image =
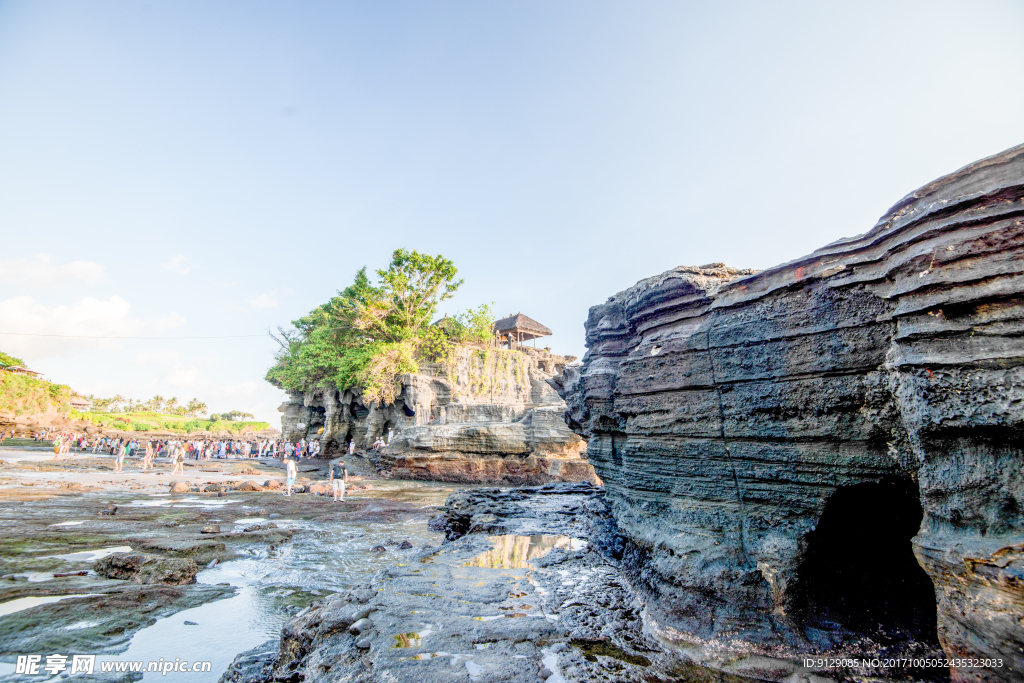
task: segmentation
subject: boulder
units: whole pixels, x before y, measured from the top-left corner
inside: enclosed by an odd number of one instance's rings
[[[352,624],[349,628],[349,632],[355,635],[362,635],[373,629],[373,624],[371,620],[365,617]]]
[[[201,534],[217,534],[221,532],[219,525],[212,524],[214,525],[207,525],[202,527],[200,531]]]
[[[263,485],[264,489],[275,490],[279,489],[282,485],[280,481],[274,480],[266,480]]]
[[[265,489],[256,482],[251,480],[248,480],[241,483],[234,487],[234,490],[238,491],[259,492]]]
[[[198,566],[192,559],[168,558],[142,553],[115,553],[95,562],[93,568],[97,574],[109,578],[131,581],[138,584],[152,584],[181,585],[195,583],[195,577],[199,570]]]
[[[203,491],[210,493],[218,493],[224,490],[225,487],[221,484],[217,483],[210,483],[204,487]]]
[[[179,481],[169,482],[169,493],[185,493],[190,491],[190,487],[188,483]]]
[[[315,483],[307,486],[307,492],[316,495],[333,495],[333,491],[331,487],[323,483]]]

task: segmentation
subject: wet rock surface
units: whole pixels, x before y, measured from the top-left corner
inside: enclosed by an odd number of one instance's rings
[[[641,617],[643,606],[626,583],[617,562],[600,549],[615,547],[614,529],[601,490],[586,484],[550,484],[543,487],[513,490],[488,489],[452,494],[444,524],[450,537],[441,547],[411,550],[368,583],[317,602],[286,625],[277,647],[239,657],[221,681],[419,681],[427,683],[458,680],[483,681],[631,682],[727,680],[712,671],[693,666],[645,634]]]
[[[588,458],[607,487],[609,504],[623,541],[621,556],[631,582],[644,595],[650,632],[710,664],[760,655],[792,660],[814,651],[848,657],[907,655],[1000,660],[1003,666],[957,664],[949,670],[953,680],[1009,681],[1024,678],[1024,481],[1021,445],[1024,413],[1024,145],[985,159],[925,186],[900,201],[866,234],[836,242],[798,260],[757,273],[722,266],[682,267],[645,280],[592,308],[586,324],[588,351],[581,366],[567,368],[560,380],[570,426],[588,440]]]
[[[97,561],[93,566],[93,570],[100,576],[143,584],[183,585],[195,583],[195,576],[200,569],[194,560],[183,558],[167,558],[141,553],[115,553]]]
[[[64,652],[115,654],[125,652],[138,632],[175,613],[256,591],[255,602],[278,619],[301,612],[312,600],[331,594],[341,575],[315,591],[303,588],[302,565],[286,559],[299,555],[322,563],[318,541],[328,524],[371,534],[377,523],[404,530],[408,520],[422,520],[423,528],[444,494],[430,494],[436,501],[424,511],[423,488],[387,484],[393,493],[383,491],[337,503],[325,497],[262,492],[196,493],[169,495],[158,477],[145,493],[131,471],[99,489],[93,485],[78,491],[41,478],[79,473],[95,478],[102,467],[111,468],[110,460],[74,456],[62,461],[4,463],[4,472],[15,480],[0,486],[0,521],[5,529],[0,548],[0,604],[31,598],[23,609],[0,616],[0,655],[7,663],[16,654]],[[238,565],[252,566],[257,577],[265,576],[262,565],[284,567],[291,573],[263,580],[253,589],[215,582],[230,580]],[[221,571],[224,578],[195,582],[198,569]],[[181,645],[170,641],[157,655],[182,654]],[[26,493],[17,478],[36,477],[37,484]],[[229,470],[237,463],[202,463],[203,468]],[[304,536],[300,552],[288,546],[297,533]],[[191,628],[200,631],[210,622],[208,616]],[[359,566],[360,559],[344,557],[345,565]],[[217,527],[217,533],[202,534],[206,527]],[[249,621],[254,616],[240,612],[239,619]],[[34,601],[56,599],[60,601],[37,605]]]

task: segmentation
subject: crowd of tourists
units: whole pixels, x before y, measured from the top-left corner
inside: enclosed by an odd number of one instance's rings
[[[172,457],[180,448],[184,459],[196,460],[227,459],[251,459],[269,457],[282,459],[286,457],[298,460],[305,457],[318,457],[322,451],[320,441],[301,439],[295,442],[265,439],[200,439],[196,440],[180,439],[144,439],[116,436],[88,435],[83,433],[69,432],[46,433],[40,432],[35,435],[37,441],[51,440],[55,459],[72,452],[102,454],[118,457],[137,457],[151,450],[154,457]]]
[[[141,470],[154,469],[153,460],[159,457],[167,457],[173,465],[172,473],[184,473],[184,464],[187,459],[199,460],[268,457],[279,458],[284,462],[286,478],[286,495],[290,495],[298,473],[297,462],[303,457],[317,457],[321,452],[321,442],[316,439],[309,441],[303,438],[295,442],[280,440],[258,439],[254,440],[236,439],[223,440],[213,439],[190,440],[160,439],[144,439],[49,430],[33,433],[34,441],[52,441],[55,461],[72,452],[110,455],[114,458],[114,472],[122,472],[126,458],[141,458]],[[328,479],[335,502],[344,500],[349,473],[343,460],[330,469]],[[386,441],[382,435],[376,439],[372,448],[378,450],[389,443],[393,437],[393,431],[389,428]],[[349,441],[348,454],[354,453],[355,441]],[[0,443],[6,436],[6,431],[0,434]]]

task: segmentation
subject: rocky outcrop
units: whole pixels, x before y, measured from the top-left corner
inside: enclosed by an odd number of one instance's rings
[[[99,576],[130,581],[140,584],[182,585],[195,583],[195,577],[199,570],[196,562],[191,559],[162,557],[141,553],[115,553],[94,562],[94,570]]]
[[[795,261],[757,273],[721,267],[679,268],[643,281],[591,309],[586,325],[588,351],[581,366],[568,368],[560,379],[570,426],[588,440],[588,458],[607,487],[609,505],[624,540],[622,559],[634,587],[644,596],[646,625],[660,640],[720,669],[757,656],[790,662],[813,651],[853,657],[891,654],[948,655],[952,680],[1011,681],[1024,677],[1024,485],[1021,439],[1024,434],[1024,159],[1023,145],[971,165],[905,196],[866,234],[837,242]]]
[[[419,373],[402,376],[402,390],[393,405],[364,404],[358,391],[322,389],[305,394],[291,393],[289,402],[280,407],[285,438],[320,438],[326,453],[342,453],[351,440],[364,455],[378,436],[395,435],[385,449],[368,454],[384,476],[458,482],[485,482],[515,484],[540,484],[552,481],[597,481],[585,457],[585,442],[566,426],[561,416],[566,406],[550,383],[574,358],[555,355],[544,349],[508,350],[465,347],[459,350],[451,367],[422,362]]]

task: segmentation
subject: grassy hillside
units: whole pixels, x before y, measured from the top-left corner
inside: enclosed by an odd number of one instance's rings
[[[147,432],[151,431],[172,432],[184,434],[207,431],[214,432],[226,431],[236,435],[247,431],[259,431],[270,427],[269,423],[256,421],[236,421],[222,420],[212,421],[208,419],[147,412],[120,412],[112,413],[71,411],[70,415],[72,419],[88,420],[99,426],[124,431]]]
[[[193,415],[206,413],[206,404],[194,399],[184,406],[178,406],[176,398],[165,400],[157,396],[149,402],[128,401],[119,396],[114,399],[95,399],[94,406],[118,412],[80,412],[71,408],[70,400],[76,395],[70,387],[30,375],[0,370],[0,415],[6,416],[5,423],[15,417],[28,416],[41,416],[43,428],[53,426],[55,413],[76,421],[87,421],[103,428],[139,432],[170,432],[180,434],[207,432],[238,434],[261,431],[270,427],[269,423],[256,421],[198,418]],[[23,360],[0,352],[0,364],[25,366]],[[252,416],[238,411],[230,411],[226,416],[242,418]],[[154,412],[151,403],[156,403],[156,409],[167,408],[160,412]]]
[[[72,391],[68,386],[56,384],[27,375],[4,371],[0,371],[0,413],[18,415],[44,413],[53,408],[63,413],[69,410]]]

